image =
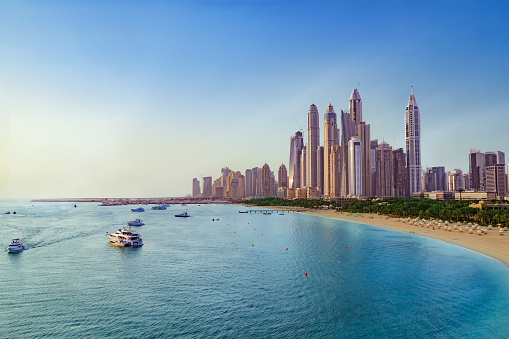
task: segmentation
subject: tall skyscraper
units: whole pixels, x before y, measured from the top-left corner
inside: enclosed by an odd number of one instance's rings
[[[317,149],[317,192],[318,196],[323,196],[324,178],[324,147],[320,145]]]
[[[376,150],[378,146],[378,139],[374,139],[376,140],[371,140],[370,146],[371,176],[371,182],[372,194],[370,195],[376,195],[377,184],[376,183],[376,178],[375,174],[376,170]],[[392,153],[391,155],[391,160],[392,158]]]
[[[404,150],[400,148],[393,151],[393,195],[397,197],[404,197],[408,196],[408,172],[406,166],[406,156]]]
[[[470,189],[476,191],[486,191],[485,184],[485,158],[484,153],[480,152],[480,150],[472,149],[471,147],[469,157],[469,169],[470,185]]]
[[[424,174],[424,191],[428,192],[439,191],[445,191],[447,186],[446,183],[446,178],[445,167],[438,166],[436,167],[427,168]]]
[[[341,195],[342,176],[341,169],[342,162],[341,160],[343,156],[343,147],[339,145],[331,146],[330,159],[330,186],[329,196],[334,198],[342,196]]]
[[[345,112],[341,111],[341,123],[342,135],[341,137],[342,155],[340,158],[341,166],[341,196],[345,197],[349,195],[350,192],[349,187],[349,172],[348,159],[349,141],[351,137],[355,136],[355,121],[352,120],[349,112]]]
[[[352,137],[349,141],[348,159],[349,171],[349,182],[350,196],[362,196],[363,194],[362,188],[363,188],[362,183],[363,179],[362,172],[363,174],[362,167],[363,163],[362,161],[363,151],[362,142],[356,137]]]
[[[339,145],[339,131],[337,123],[337,117],[333,107],[330,103],[327,108],[326,112],[324,116],[324,148],[323,185],[323,194],[326,198],[330,196],[331,185],[332,177],[333,173],[331,169],[331,157],[332,147]]]
[[[307,134],[306,155],[307,159],[306,160],[306,178],[306,186],[317,187],[317,149],[320,144],[319,115],[317,108],[313,103],[308,110],[308,127]]]
[[[392,148],[387,142],[382,142],[376,149],[376,161],[375,159],[376,167],[375,173],[376,181],[376,196],[381,197],[388,197],[393,196],[393,165]]]
[[[409,187],[409,195],[412,196],[413,192],[421,192],[421,162],[420,139],[420,113],[413,92],[413,87],[411,87],[411,92],[406,109],[405,119],[406,131],[406,142],[407,164]]]
[[[203,180],[203,196],[206,197],[211,197],[212,195],[212,177],[208,176],[210,177],[204,177]]]
[[[194,197],[198,197],[200,194],[200,183],[197,178],[193,178],[192,195]]]
[[[447,191],[455,191],[464,190],[463,183],[463,174],[461,170],[462,169],[454,169],[454,170],[447,173]]]
[[[496,164],[492,165],[488,165],[485,167],[486,179],[486,192],[495,192],[497,199],[501,200],[504,199],[506,188],[505,168],[504,164]]]
[[[283,164],[281,164],[278,171],[278,187],[288,188],[288,178],[286,166]]]
[[[360,123],[356,125],[356,134],[361,143],[363,149],[362,152],[362,191],[364,196],[372,196],[373,194],[371,184],[371,150],[370,129],[370,125],[364,122],[360,122]]]
[[[300,169],[301,171],[300,176],[301,174],[300,181],[300,187],[304,187],[308,186],[307,179],[307,168],[306,163],[307,159],[306,152],[307,146],[304,146],[300,154],[300,160],[301,164]]]
[[[303,141],[302,132],[299,131],[295,133],[295,136],[291,137],[290,153],[289,166],[289,188],[294,189],[301,187],[301,182],[300,178],[301,174],[301,161],[300,159],[302,150],[304,146]]]
[[[253,178],[251,169],[246,169],[245,172],[245,187],[246,197],[251,197],[254,195],[253,192],[252,187],[253,189],[252,178]]]
[[[271,191],[271,173],[269,165],[265,163],[262,168],[261,173],[261,196],[270,196],[272,192]]]
[[[349,103],[349,111],[351,118],[355,123],[355,125],[357,125],[363,121],[362,118],[362,101],[359,92],[355,89],[354,89],[351,95],[351,97]]]

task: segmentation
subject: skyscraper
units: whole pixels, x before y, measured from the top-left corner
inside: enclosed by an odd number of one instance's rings
[[[447,186],[446,183],[446,178],[445,167],[438,166],[436,167],[427,168],[424,174],[424,191],[428,192],[439,191],[445,191]]]
[[[362,152],[362,190],[364,196],[372,196],[373,194],[371,184],[371,150],[370,129],[370,125],[364,122],[360,122],[360,123],[356,125],[356,134],[361,143],[363,149]]]
[[[265,163],[262,168],[261,173],[261,196],[270,196],[272,192],[271,191],[271,173],[269,165]]]
[[[411,92],[406,109],[405,119],[406,131],[406,141],[407,165],[409,185],[409,195],[412,196],[413,192],[421,192],[421,162],[420,139],[420,113],[413,92],[413,87],[411,87]]]
[[[323,196],[324,178],[324,147],[320,145],[317,149],[317,193],[319,196]]]
[[[294,189],[301,187],[301,182],[300,178],[301,174],[301,161],[300,159],[302,150],[304,146],[303,141],[302,132],[299,131],[295,133],[295,136],[291,137],[290,153],[289,166],[289,188]]]
[[[362,167],[363,163],[362,161],[363,151],[362,142],[356,137],[352,137],[349,141],[348,159],[349,171],[349,184],[350,196],[363,196],[363,190],[362,192],[363,184]]]
[[[351,118],[355,123],[355,125],[356,125],[362,122],[362,101],[359,92],[355,89],[354,89],[351,95],[351,97],[349,103],[349,111]]]
[[[495,192],[497,199],[501,200],[504,199],[505,194],[506,190],[505,168],[504,164],[496,164],[492,165],[488,165],[485,167],[486,179],[486,192]]]
[[[388,143],[382,142],[376,149],[376,161],[375,159],[376,167],[375,174],[376,178],[375,183],[376,181],[376,196],[381,197],[386,197],[393,196],[393,170],[392,147]]]
[[[281,164],[278,171],[278,187],[288,188],[288,179],[286,166],[283,164]]]
[[[198,197],[200,194],[200,183],[197,178],[193,178],[192,192],[192,196],[194,197]]]
[[[254,195],[253,192],[252,187],[253,189],[252,178],[253,178],[251,169],[246,169],[245,172],[245,185],[246,197],[251,197]]]
[[[339,130],[337,124],[337,117],[333,107],[330,103],[327,108],[326,112],[324,116],[324,150],[323,183],[323,194],[326,198],[330,196],[331,184],[332,179],[331,177],[333,174],[331,167],[331,157],[332,147],[339,145]]]
[[[208,176],[210,177],[204,177],[203,180],[203,196],[206,197],[211,197],[212,195],[212,177]]]
[[[307,133],[306,156],[306,179],[306,186],[317,187],[317,149],[320,144],[319,115],[317,108],[313,103],[308,110],[308,128]]]
[[[371,171],[371,181],[372,195],[376,195],[377,184],[376,183],[376,178],[375,174],[376,170],[376,150],[378,146],[378,139],[374,139],[376,140],[371,140],[370,147],[370,151]],[[391,160],[392,158],[392,153],[391,155]]]
[[[408,172],[406,166],[406,156],[402,148],[397,149],[393,151],[393,184],[394,186],[393,191],[393,195],[397,197],[404,197],[408,196]]]
[[[300,154],[300,164],[301,162],[300,171],[301,169],[300,176],[300,188],[308,186],[307,179],[307,169],[306,162],[307,158],[306,153],[307,146],[304,146]]]
[[[349,112],[345,112],[341,111],[341,125],[342,133],[341,137],[342,155],[340,158],[341,166],[341,196],[345,197],[349,195],[350,192],[349,187],[349,173],[348,158],[349,141],[351,137],[355,136],[355,121],[352,120]]]
[[[469,157],[469,169],[470,185],[470,189],[476,191],[486,191],[485,184],[485,158],[484,153],[479,152],[481,150],[473,149],[471,147]]]

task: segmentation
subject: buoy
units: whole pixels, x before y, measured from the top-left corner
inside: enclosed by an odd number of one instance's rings
[[[251,245],[254,246],[254,244]]]
[[[236,231],[233,232],[236,233]]]
[[[308,272],[305,272],[305,275],[308,275]]]
[[[262,234],[261,234],[262,236],[264,235]]]
[[[347,249],[347,246],[345,246],[345,249]]]
[[[285,249],[288,250],[288,248]]]

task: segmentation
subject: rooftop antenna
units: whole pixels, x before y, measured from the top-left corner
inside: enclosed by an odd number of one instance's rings
[[[298,127],[300,132],[302,132],[303,131],[301,127],[295,118],[295,121]]]
[[[411,86],[411,94],[413,94],[413,86]]]
[[[356,88],[356,90],[357,90],[360,84],[359,82]]]

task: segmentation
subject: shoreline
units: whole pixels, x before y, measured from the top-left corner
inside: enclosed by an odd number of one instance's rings
[[[475,252],[485,255],[502,263],[509,267],[509,232],[504,232],[504,236],[500,236],[498,227],[487,231],[489,233],[479,236],[477,233],[471,234],[457,230],[447,231],[443,229],[434,229],[423,226],[417,226],[404,223],[398,218],[392,218],[384,215],[338,212],[334,210],[308,209],[301,209],[299,210],[282,206],[267,206],[266,208],[271,209],[284,210],[298,212],[309,215],[354,222],[361,224],[375,226],[418,235],[443,241]]]

